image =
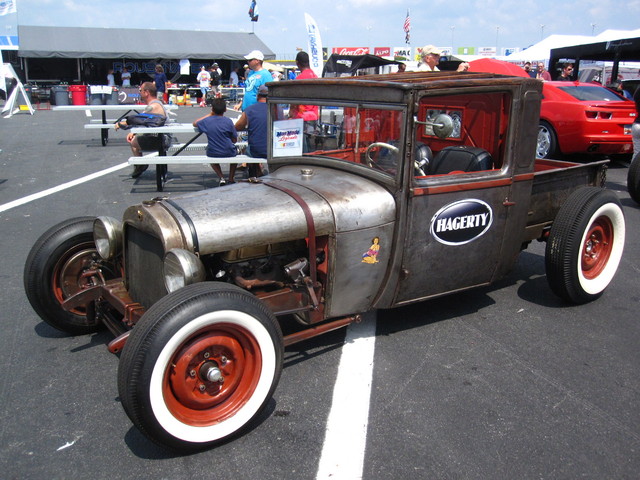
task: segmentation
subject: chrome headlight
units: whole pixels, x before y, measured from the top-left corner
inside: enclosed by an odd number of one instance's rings
[[[200,259],[194,254],[186,250],[176,248],[171,250],[165,254],[163,268],[165,285],[169,293],[177,290],[187,285],[204,281],[205,279],[205,269]]]
[[[94,220],[93,231],[94,241],[99,254],[104,260],[109,260],[120,254],[122,248],[123,230],[121,222],[111,217],[99,217]]]

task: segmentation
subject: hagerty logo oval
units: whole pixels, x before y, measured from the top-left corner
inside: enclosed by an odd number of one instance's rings
[[[430,229],[431,233],[439,242],[449,245],[460,245],[468,243],[483,235],[491,226],[493,218],[492,210],[488,204],[482,201],[474,199],[468,199],[446,205],[435,214],[431,221],[431,225]]]

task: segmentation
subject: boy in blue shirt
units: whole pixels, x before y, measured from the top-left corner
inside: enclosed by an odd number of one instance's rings
[[[193,126],[207,135],[208,143],[206,153],[208,157],[216,158],[227,157],[235,157],[237,153],[235,144],[237,140],[237,133],[234,124],[230,118],[224,116],[226,109],[226,103],[224,99],[220,98],[215,98],[212,104],[212,109],[211,113],[193,122]],[[227,183],[224,178],[220,165],[212,162],[211,166],[220,179],[219,186],[223,186]],[[230,169],[228,183],[235,183],[234,177],[237,164],[230,164]]]

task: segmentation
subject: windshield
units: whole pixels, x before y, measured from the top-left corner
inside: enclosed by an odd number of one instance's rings
[[[326,105],[281,105],[271,104],[272,139],[272,156],[276,158],[302,156],[325,157],[358,164],[381,171],[394,177],[398,169],[400,141],[404,122],[404,110],[365,105]]]
[[[569,94],[578,100],[583,101],[623,101],[623,98],[606,88],[598,86],[560,86],[559,89]]]

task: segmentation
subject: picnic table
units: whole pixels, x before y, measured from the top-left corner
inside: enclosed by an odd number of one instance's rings
[[[92,121],[84,126],[85,129],[101,129],[101,142],[104,147],[108,142],[108,133],[115,123],[119,122],[130,113],[138,113],[146,108],[145,104],[135,105],[124,105],[64,105],[52,107],[54,111],[84,111],[87,117],[92,117],[91,111],[101,111],[101,120]],[[123,112],[117,119],[107,119],[107,112]],[[178,105],[164,105],[167,110],[174,110],[178,109]]]
[[[242,154],[232,157],[209,157],[205,155],[192,155],[178,156],[185,151],[205,151],[208,143],[193,143],[203,134],[190,123],[172,123],[161,127],[133,127],[130,132],[136,134],[167,134],[190,133],[194,134],[187,142],[174,145],[166,149],[163,142],[158,142],[159,146],[157,151],[138,157],[129,157],[128,161],[129,165],[155,165],[157,191],[163,191],[166,178],[168,164],[206,164],[217,163],[221,164],[244,163],[264,163],[266,159],[250,157]],[[240,149],[246,146],[246,142],[236,142],[236,146]]]

